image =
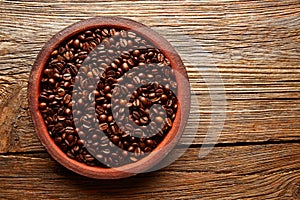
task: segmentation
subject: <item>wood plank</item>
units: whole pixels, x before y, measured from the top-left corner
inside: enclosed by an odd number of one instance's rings
[[[300,100],[284,100],[254,100],[251,102],[236,100],[227,101],[227,106],[225,124],[217,143],[255,142],[274,141],[300,140],[299,135],[300,126],[299,122],[300,108]],[[29,113],[25,96],[25,89],[23,89],[15,101],[10,101],[1,109],[8,112],[2,112],[2,123],[0,127],[1,137],[0,153],[13,152],[39,151],[44,149],[41,145],[35,133]],[[188,144],[195,133],[196,134],[194,144],[201,144],[207,133],[210,126],[212,113],[210,110],[209,102],[205,102],[201,96],[199,101],[203,104],[200,108],[200,118],[196,118],[199,113],[193,112],[184,133],[182,144]],[[218,122],[218,117],[213,120]],[[219,116],[214,114],[215,117]],[[286,105],[290,105],[288,108]]]
[[[265,199],[295,199],[299,198],[300,193],[300,159],[299,155],[300,149],[300,144],[292,143],[287,144],[263,145],[228,147],[216,147],[207,157],[200,159],[197,158],[198,152],[197,148],[188,149],[184,156],[169,166],[156,172],[139,175],[131,178],[114,181],[95,180],[82,177],[69,171],[61,166],[50,158],[47,153],[4,155],[0,155],[0,198],[16,199],[20,198],[24,199],[57,198],[122,199],[175,199],[240,199],[244,198]]]

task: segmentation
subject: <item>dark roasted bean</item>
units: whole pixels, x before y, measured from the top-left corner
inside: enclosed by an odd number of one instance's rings
[[[116,145],[120,140],[119,136],[115,135],[112,137],[112,140]]]
[[[125,72],[127,72],[129,69],[129,67],[127,63],[123,63],[121,67],[121,69]]]
[[[47,103],[43,102],[42,101],[39,105],[39,108],[43,110],[47,108]]]
[[[60,137],[56,137],[55,139],[55,143],[58,144],[59,144],[64,140]]]
[[[63,88],[59,88],[58,91],[57,91],[59,96],[61,97],[65,95],[65,90]]]
[[[103,114],[101,116],[100,114],[99,120],[102,122],[106,122],[107,120],[107,116]]]
[[[167,118],[166,121],[168,126],[171,127],[172,125],[172,120],[169,118]]]
[[[148,147],[152,147],[154,143],[153,140],[149,139],[147,141],[146,139],[146,144]]]
[[[128,149],[129,152],[134,152],[135,148],[132,146],[131,145]]]
[[[163,123],[163,118],[159,116],[155,117],[155,122],[157,122],[159,124]]]
[[[108,128],[108,124],[106,123],[102,123],[101,125],[100,123],[100,128],[102,131],[107,129]]]
[[[146,105],[147,103],[147,99],[144,97],[140,97],[139,100],[140,100],[142,104]]]

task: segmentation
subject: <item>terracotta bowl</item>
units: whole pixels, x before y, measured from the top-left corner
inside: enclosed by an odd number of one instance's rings
[[[49,153],[54,159],[67,168],[77,173],[88,177],[100,179],[115,179],[127,177],[140,173],[146,172],[161,162],[175,146],[178,142],[183,132],[188,116],[190,108],[190,88],[186,71],[184,66],[179,56],[170,44],[162,37],[157,33],[146,26],[131,20],[114,17],[100,17],[81,21],[70,26],[55,35],[47,42],[38,55],[32,69],[29,80],[28,93],[29,105],[34,124],[35,130],[41,142],[45,147]],[[171,67],[177,71],[181,75],[175,75],[178,86],[177,96],[178,104],[177,114],[172,127],[161,143],[147,156],[136,162],[119,167],[113,168],[104,168],[96,166],[89,166],[85,164],[69,158],[55,143],[49,134],[39,108],[40,83],[44,67],[47,63],[53,50],[59,46],[59,44],[82,31],[97,28],[105,28],[113,28],[127,30],[132,30],[142,36],[156,46],[165,56],[171,62]]]

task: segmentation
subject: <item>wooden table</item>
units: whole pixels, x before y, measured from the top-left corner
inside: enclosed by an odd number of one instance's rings
[[[75,199],[79,198],[92,199],[266,199],[300,199],[300,33],[300,0],[270,1],[113,1],[10,1],[0,0],[0,91],[0,130],[0,199]],[[119,16],[129,18],[145,24],[156,30],[174,45],[187,66],[190,82],[199,102],[193,109],[199,108],[200,117],[191,119],[191,123],[186,130],[184,139],[188,139],[191,130],[197,130],[195,141],[180,159],[167,167],[155,172],[140,175],[127,179],[106,181],[89,179],[76,174],[64,168],[50,157],[41,144],[35,134],[27,103],[27,82],[34,60],[45,42],[53,35],[67,26],[77,21],[96,16]],[[198,159],[199,150],[212,121],[219,122],[215,128],[222,127],[222,114],[226,114],[225,123],[216,145],[205,158]],[[213,110],[211,94],[220,92],[224,88],[226,100],[226,109]],[[204,77],[216,77],[216,82],[210,81]],[[192,41],[194,46],[186,46]]]

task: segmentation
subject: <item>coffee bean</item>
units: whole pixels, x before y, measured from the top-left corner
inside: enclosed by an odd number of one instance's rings
[[[134,152],[135,152],[135,156],[138,157],[141,153],[141,149],[137,143],[136,147],[137,146]]]
[[[78,141],[77,139],[77,144],[80,146],[84,146],[84,140],[80,139]]]
[[[45,73],[43,74],[49,77],[52,77],[53,76],[54,70],[52,69],[45,69],[43,73]]]
[[[111,99],[112,98],[112,94],[111,93],[107,93],[105,97],[107,98],[105,99]]]
[[[172,125],[172,120],[169,118],[167,118],[166,121],[168,126],[171,127]]]
[[[86,156],[85,154],[85,159],[87,162],[91,162],[95,160],[94,159],[91,155],[87,154]]]
[[[147,141],[146,139],[146,144],[148,147],[152,147],[154,143],[153,140],[149,139]]]
[[[109,123],[113,122],[113,116],[108,116],[107,120]]]
[[[65,90],[63,88],[59,88],[57,91],[59,96],[61,97],[65,95]]]
[[[132,56],[139,57],[140,56],[140,52],[137,48],[136,50],[134,50],[132,54],[134,55]]]
[[[57,56],[58,52],[59,54],[58,50],[54,50],[51,54],[51,56]]]
[[[120,140],[119,136],[115,135],[112,137],[112,140],[116,145]]]
[[[73,43],[74,48],[79,48],[80,47],[80,43],[79,39],[75,39]]]
[[[92,71],[89,71],[87,74],[87,78],[93,78],[94,77]]]
[[[149,98],[151,98],[152,99],[156,97],[156,94],[153,92],[149,94]]]
[[[134,119],[139,119],[140,115],[138,111],[133,111],[132,117],[133,115]]]
[[[107,120],[107,116],[103,114],[101,116],[100,114],[99,120],[102,122],[106,122]]]
[[[137,158],[132,156],[131,158],[130,156],[130,160],[134,162],[136,162],[138,159]]]
[[[67,81],[71,80],[72,77],[70,73],[67,73],[63,75],[63,79]]]
[[[159,124],[163,123],[163,118],[159,116],[155,117],[155,122],[157,122]]]
[[[149,122],[149,118],[147,117],[144,117],[140,118],[140,123],[143,124],[147,124]]]
[[[144,97],[140,97],[139,100],[140,100],[142,104],[147,105],[147,101],[148,102],[146,98]]]
[[[111,67],[114,69],[118,69],[118,65],[117,64],[113,62],[112,64],[111,62]]]
[[[74,140],[74,136],[72,135],[68,135],[66,138],[67,141],[71,144]]]
[[[132,146],[131,145],[128,149],[129,152],[134,152],[135,148]]]
[[[135,38],[136,37],[136,33],[135,33],[131,31],[130,31],[128,32],[127,33],[128,37],[131,38]]]
[[[72,112],[71,109],[67,108],[66,107],[65,114],[69,116],[73,113]]]
[[[161,96],[161,101],[164,102],[168,99],[167,95],[163,94]]]
[[[164,60],[164,55],[161,53],[160,52],[157,56],[157,58],[159,62],[163,62]]]
[[[47,108],[47,103],[43,102],[42,101],[39,105],[39,108],[43,110],[46,108]]]
[[[108,124],[106,123],[102,123],[101,125],[100,123],[100,128],[102,131],[107,129],[108,128]]]
[[[135,64],[132,58],[131,58],[127,60],[128,65],[130,65],[130,67],[133,67]]]
[[[153,150],[149,147],[145,147],[144,152],[149,152]]]
[[[124,48],[126,47],[128,43],[126,39],[121,39],[120,42],[120,46]]]
[[[140,101],[141,100],[137,99],[133,102],[133,106],[138,107],[140,106]]]
[[[49,81],[48,81],[50,85],[55,85],[56,83],[56,81],[52,78],[50,78]]]
[[[121,67],[121,69],[124,71],[122,72],[127,72],[129,69],[129,67],[127,63],[123,63]]]
[[[111,89],[109,85],[105,86],[105,87],[103,91],[106,93],[110,92]]]
[[[71,95],[70,94],[66,94],[63,99],[64,104],[69,104],[71,100]]]
[[[64,140],[60,137],[56,137],[55,139],[55,143],[58,144],[59,144]]]
[[[126,38],[127,36],[127,31],[123,30],[121,30],[120,33],[121,37]]]

